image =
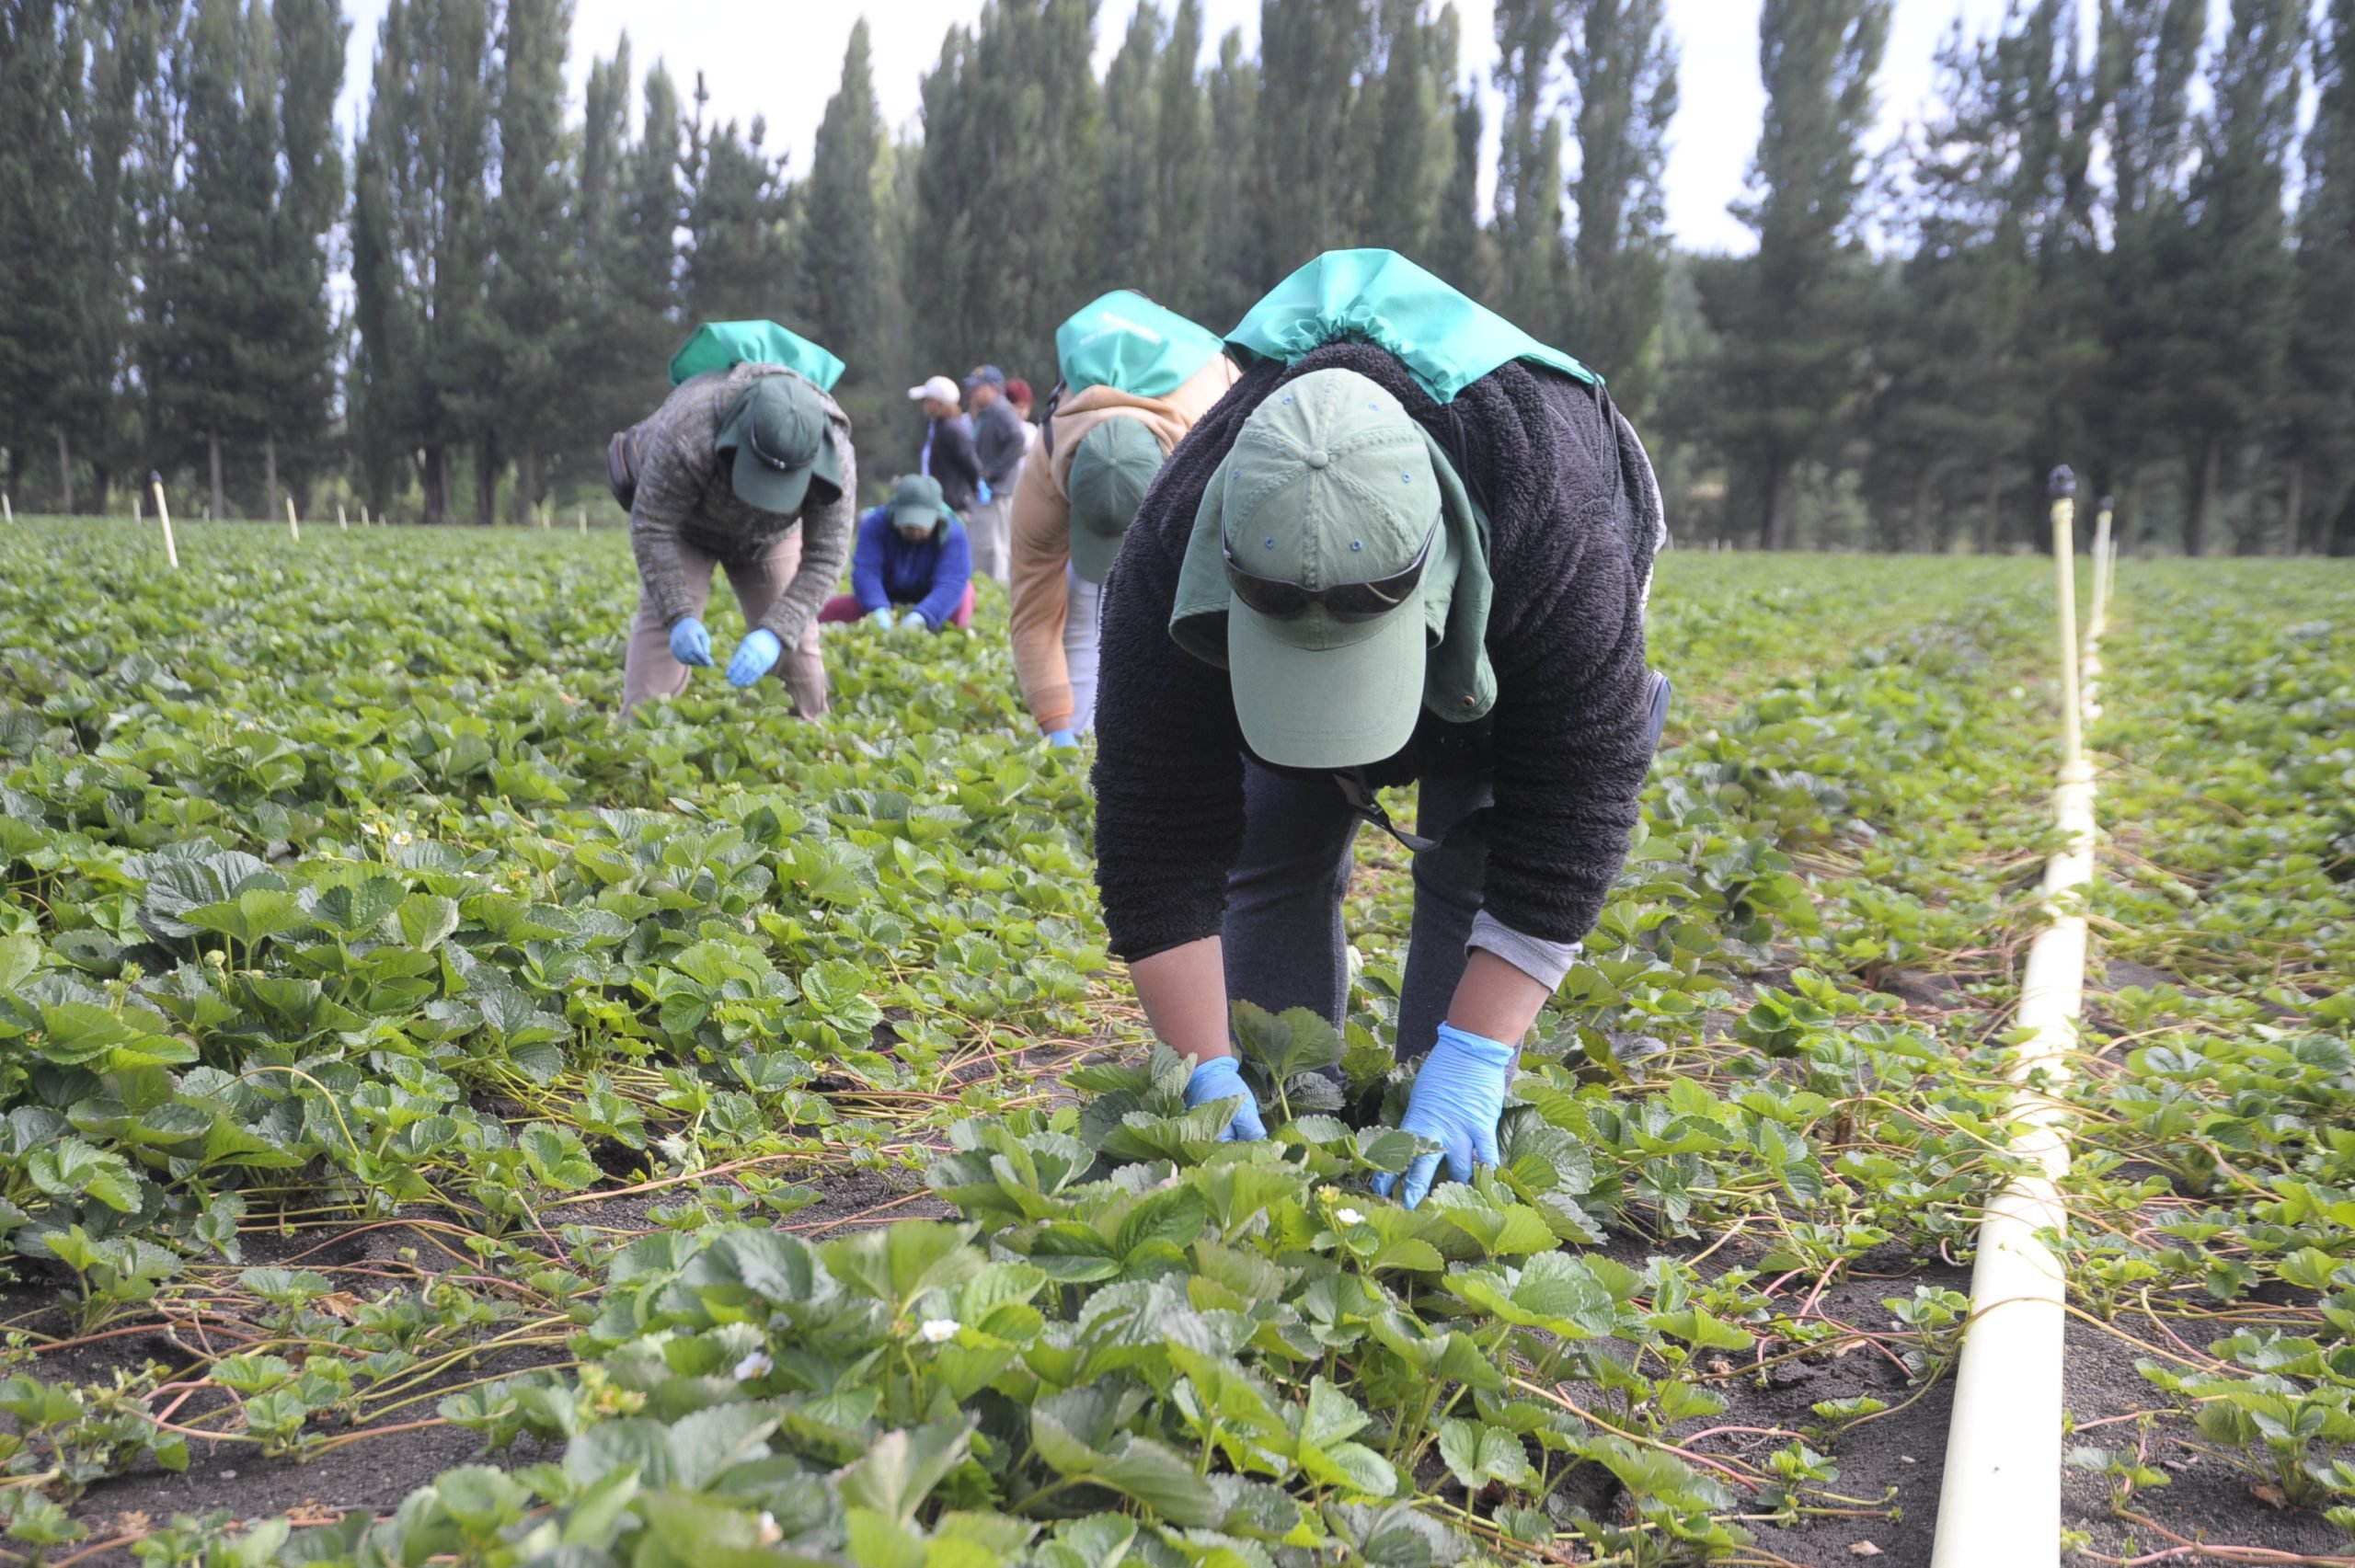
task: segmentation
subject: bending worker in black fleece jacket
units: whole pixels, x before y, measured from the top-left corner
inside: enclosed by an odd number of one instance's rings
[[[1187,1102],[1240,1101],[1225,1138],[1264,1137],[1258,1108],[1231,1056],[1228,997],[1341,1019],[1348,977],[1339,906],[1360,823],[1389,825],[1372,791],[1419,779],[1414,915],[1399,1019],[1399,1056],[1421,1059],[1404,1127],[1441,1144],[1454,1180],[1497,1160],[1496,1133],[1519,1042],[1568,968],[1624,860],[1668,693],[1647,669],[1642,618],[1655,550],[1665,541],[1658,489],[1643,448],[1593,375],[1388,251],[1329,252],[1280,285],[1227,339],[1246,373],[1178,447],[1145,499],[1104,589],[1097,766],[1098,879],[1109,934],[1159,1037],[1194,1064]],[[1420,1202],[1442,1157],[1428,1154],[1406,1172],[1405,1201]]]

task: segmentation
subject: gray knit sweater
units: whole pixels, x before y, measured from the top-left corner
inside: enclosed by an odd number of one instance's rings
[[[728,409],[747,384],[759,376],[797,373],[775,364],[745,364],[693,377],[676,388],[657,411],[629,431],[635,454],[637,486],[631,512],[632,544],[645,592],[667,627],[692,613],[681,544],[727,562],[749,562],[796,526],[804,531],[799,569],[761,624],[788,647],[796,645],[837,584],[855,530],[856,465],[849,418],[831,398],[821,395],[831,420],[843,479],[842,493],[830,496],[815,484],[800,514],[787,515],[754,509],[737,498],[730,482],[731,459],[720,456],[713,446]]]

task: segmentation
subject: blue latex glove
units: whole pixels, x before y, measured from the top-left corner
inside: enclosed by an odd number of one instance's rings
[[[1185,1089],[1185,1100],[1189,1110],[1210,1103],[1239,1098],[1241,1102],[1234,1117],[1221,1136],[1221,1141],[1255,1141],[1264,1139],[1267,1135],[1255,1097],[1242,1078],[1236,1062],[1231,1056],[1197,1061]]]
[[[977,482],[977,498],[980,504],[984,505],[990,504],[994,498],[994,489],[985,478],[979,478]]]
[[[680,662],[689,666],[707,668],[713,664],[710,635],[704,624],[695,617],[688,616],[673,624],[669,633],[670,646],[674,658]]]
[[[764,628],[751,632],[739,646],[727,670],[727,679],[736,687],[749,687],[762,678],[776,664],[782,650],[781,641],[775,634]]]
[[[898,630],[904,632],[930,632],[932,625],[920,611],[909,610],[898,622]]]
[[[1046,742],[1050,749],[1076,749],[1080,744],[1076,734],[1072,728],[1061,728],[1047,732]]]
[[[894,624],[894,613],[889,607],[872,611],[867,618],[884,630],[890,630]]]
[[[1514,1047],[1442,1024],[1432,1050],[1425,1058],[1414,1081],[1402,1128],[1442,1144],[1449,1179],[1469,1183],[1476,1164],[1499,1164],[1497,1132],[1515,1055]],[[1428,1194],[1442,1159],[1440,1153],[1419,1156],[1405,1173],[1403,1201],[1411,1209]],[[1384,1172],[1373,1178],[1373,1191],[1387,1197],[1399,1178]]]

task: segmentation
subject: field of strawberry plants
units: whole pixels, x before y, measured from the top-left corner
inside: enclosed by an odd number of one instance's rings
[[[2046,853],[2057,739],[2045,563],[1668,555],[1653,601],[1654,657],[1679,692],[1635,856],[1586,953],[1529,1042],[1498,1166],[1407,1211],[1368,1189],[1415,1155],[1389,1043],[1408,896],[1401,858],[1367,836],[1350,916],[1361,963],[1345,1026],[1242,1013],[1237,1034],[1274,1138],[1229,1145],[1142,1028],[1095,917],[1085,770],[1035,743],[989,596],[971,638],[829,629],[836,711],[820,727],[712,678],[636,727],[614,722],[634,573],[619,535],[186,529],[178,575],[132,530],[46,522],[0,532],[0,1562],[710,1567],[825,1562],[918,1568],[1926,1562],[1978,1206],[2005,1178],[2002,1059]],[[2355,578],[2336,565],[2127,564],[2108,652],[2103,868],[2072,1235],[2071,1544],[2084,1562],[2314,1562],[2355,1549]]]

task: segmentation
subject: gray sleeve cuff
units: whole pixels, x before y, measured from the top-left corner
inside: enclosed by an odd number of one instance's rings
[[[1511,931],[1484,910],[1476,916],[1466,947],[1488,952],[1551,990],[1556,990],[1582,952],[1582,942],[1557,943]]]

